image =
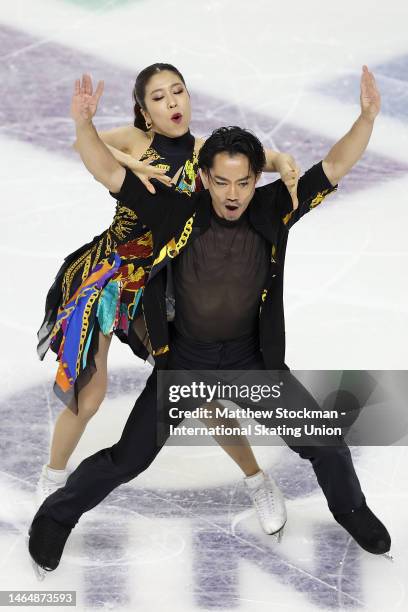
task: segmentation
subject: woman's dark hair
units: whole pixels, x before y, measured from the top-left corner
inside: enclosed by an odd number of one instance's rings
[[[210,137],[206,140],[199,153],[198,162],[199,167],[207,173],[212,168],[215,156],[219,153],[226,152],[231,156],[240,153],[244,155],[248,158],[249,165],[254,174],[257,175],[262,172],[266,162],[264,149],[259,139],[248,130],[235,126],[217,128],[213,131]]]
[[[155,63],[142,70],[137,76],[133,91],[134,109],[134,126],[144,131],[148,131],[146,127],[145,120],[141,112],[141,109],[146,110],[145,100],[146,86],[152,76],[162,71],[166,71],[167,70],[175,73],[180,79],[185,86],[185,82],[184,78],[178,69],[172,65],[167,63]]]

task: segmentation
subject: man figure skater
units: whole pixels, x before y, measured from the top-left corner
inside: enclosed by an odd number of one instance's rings
[[[47,498],[36,514],[30,529],[30,555],[41,568],[52,570],[58,566],[68,535],[82,514],[94,507],[116,487],[132,479],[149,466],[161,448],[157,441],[157,373],[159,369],[230,370],[286,370],[283,307],[283,266],[289,228],[305,214],[318,205],[360,158],[367,146],[380,105],[380,97],[373,76],[364,65],[361,83],[361,114],[350,130],[329,152],[325,159],[308,170],[298,183],[299,207],[293,211],[290,197],[280,180],[260,188],[254,188],[264,165],[264,151],[258,139],[245,130],[236,127],[216,129],[201,149],[199,159],[205,190],[186,196],[159,184],[155,195],[149,194],[136,176],[119,165],[99,138],[92,122],[101,88],[96,97],[84,95],[81,111],[76,114],[77,142],[82,159],[95,178],[107,187],[115,197],[135,211],[142,222],[152,230],[155,260],[143,295],[143,309],[155,366],[129,417],[120,440],[111,447],[100,451],[83,461],[68,479],[66,485]],[[389,551],[391,542],[388,532],[368,507],[355,472],[347,445],[341,440],[340,446],[290,446],[303,458],[309,459],[334,517],[365,550],[378,555]],[[166,270],[168,261],[173,261],[176,313],[174,324],[167,324],[165,304]],[[316,404],[310,394],[292,377],[292,391],[301,403]],[[276,530],[282,529],[286,519],[284,501],[276,490]]]

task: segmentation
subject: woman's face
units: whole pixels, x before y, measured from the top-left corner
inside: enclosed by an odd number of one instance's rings
[[[190,97],[185,86],[179,76],[174,72],[165,70],[158,73],[151,77],[146,86],[144,103],[147,111],[141,110],[147,122],[152,124],[152,129],[156,132],[171,137],[177,137],[183,135],[188,131],[191,118],[191,110]]]

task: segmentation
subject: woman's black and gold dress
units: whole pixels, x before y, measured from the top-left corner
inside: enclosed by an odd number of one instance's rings
[[[141,317],[141,300],[152,263],[152,236],[147,227],[141,224],[134,211],[118,201],[114,217],[110,227],[67,257],[59,271],[46,299],[45,317],[38,334],[38,354],[42,360],[49,347],[56,354],[59,364],[53,389],[67,406],[75,394],[86,385],[95,370],[95,355],[98,349],[99,330],[106,335],[113,332],[123,341],[130,345],[135,354],[146,359],[149,353],[137,332],[135,322]],[[173,176],[182,169],[175,189],[189,194],[201,187],[198,172],[198,163],[194,137],[188,132],[180,137],[172,139],[157,133],[141,159],[153,158],[152,164],[165,168],[168,175]]]

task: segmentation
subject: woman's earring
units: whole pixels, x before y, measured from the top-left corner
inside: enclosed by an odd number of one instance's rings
[[[148,123],[148,122],[149,121],[145,120],[146,129],[149,130],[151,129],[152,125],[152,123]]]

